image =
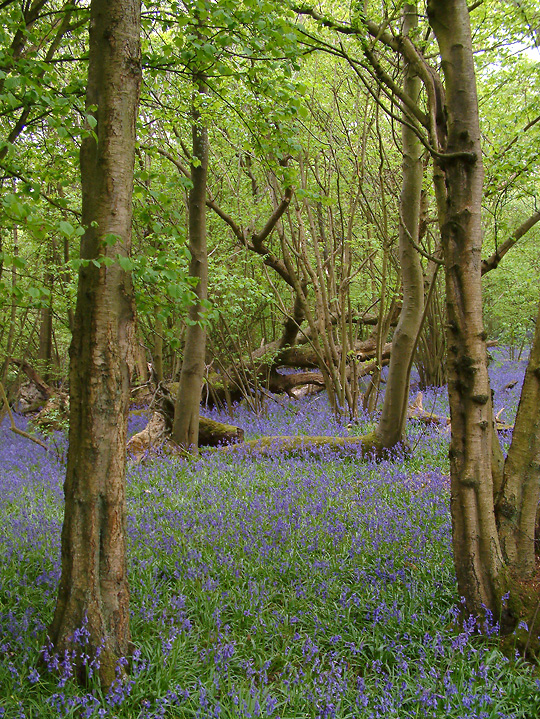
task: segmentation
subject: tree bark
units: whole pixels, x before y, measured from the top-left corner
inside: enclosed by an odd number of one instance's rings
[[[445,265],[447,302],[448,384],[452,430],[450,452],[451,480],[451,505],[454,559],[460,594],[465,597],[467,609],[474,615],[482,615],[486,607],[498,613],[506,586],[506,574],[494,515],[492,465],[493,413],[487,367],[487,357],[482,317],[481,280],[481,207],[483,187],[483,172],[477,97],[468,9],[465,0],[429,0],[428,16],[439,45],[446,86],[447,144],[439,161],[446,187],[446,206],[442,208],[441,233]]]
[[[153,354],[152,354],[154,370],[157,378],[157,382],[162,382],[164,379],[163,362],[163,330],[164,332],[163,324],[160,317],[156,316],[154,331]],[[161,308],[157,308],[158,312]]]
[[[17,301],[15,291],[17,284],[17,272],[14,263],[11,269],[11,301],[9,327],[6,345],[6,355],[0,373],[0,383],[5,384],[13,350],[15,335],[15,327],[17,311]],[[18,230],[16,226],[13,229],[13,255],[17,256],[19,251],[18,240]],[[1,409],[0,411],[0,419],[2,418]]]
[[[53,348],[53,321],[52,292],[51,297],[46,307],[42,307],[40,311],[39,345],[38,354],[38,358],[45,382],[50,382]],[[45,280],[49,288],[52,288],[52,281]]]
[[[105,688],[114,681],[118,658],[130,655],[129,596],[125,554],[125,451],[134,311],[131,277],[116,261],[108,266],[99,260],[130,255],[135,130],[141,74],[140,63],[140,0],[91,0],[89,66],[86,100],[87,113],[98,122],[82,141],[80,157],[82,189],[82,223],[86,230],[81,242],[82,265],[79,274],[74,330],[70,353],[70,428],[65,491],[65,515],[62,533],[62,567],[58,599],[49,635],[58,652],[75,651],[79,679],[85,680],[83,653],[100,657],[99,675]],[[77,641],[75,632],[85,623],[89,640],[83,648]]]
[[[514,428],[512,441],[504,467],[503,488],[497,506],[497,515],[502,548],[506,560],[520,579],[526,579],[533,575],[535,568],[535,524],[540,496],[540,306],[533,343],[526,372]]]
[[[208,156],[208,131],[205,120],[201,117],[200,104],[203,100],[205,92],[204,78],[199,76],[195,78],[197,89],[193,94],[192,113],[192,144],[193,156],[197,161],[191,165],[192,187],[189,194],[188,210],[189,220],[190,276],[199,279],[195,291],[197,299],[190,310],[190,321],[187,327],[183,361],[175,407],[175,414],[172,437],[179,446],[194,454],[198,452],[199,410],[205,364],[206,332],[203,303],[207,300],[208,272],[208,264],[206,238],[206,207]]]
[[[417,136],[408,125],[402,124],[402,131],[402,187],[400,199],[399,254],[402,277],[402,308],[392,342],[392,351],[382,412],[376,431],[377,437],[382,447],[391,448],[403,439],[405,434],[411,370],[414,350],[422,322],[424,300],[422,267],[419,254],[414,245],[418,243],[423,171],[422,146]],[[420,79],[411,65],[406,62],[404,92],[414,103],[418,102],[421,86]],[[418,24],[416,5],[406,4],[404,8],[403,35],[408,36]]]

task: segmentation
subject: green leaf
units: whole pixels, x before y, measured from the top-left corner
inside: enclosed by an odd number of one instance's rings
[[[130,259],[132,258],[122,256],[118,256],[117,260],[119,265],[123,270],[127,272],[131,272],[135,266],[135,263]]]
[[[183,290],[182,289],[179,285],[173,283],[169,283],[167,286],[167,293],[171,298],[175,299],[179,299],[182,295]]]
[[[75,230],[75,229],[72,224],[66,221],[60,221],[59,225],[59,229],[65,236],[70,237],[74,234]]]

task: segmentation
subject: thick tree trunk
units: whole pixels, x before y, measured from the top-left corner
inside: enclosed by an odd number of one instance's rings
[[[444,173],[447,196],[441,226],[446,276],[448,331],[448,386],[452,429],[450,453],[451,471],[451,505],[454,559],[460,594],[465,597],[468,611],[481,616],[486,606],[499,616],[502,596],[506,590],[506,575],[494,515],[492,467],[492,403],[488,376],[485,337],[482,320],[481,279],[481,245],[482,241],[481,210],[483,173],[477,98],[468,10],[465,0],[429,0],[428,15],[439,45],[446,84],[446,104],[448,139],[440,165]]]
[[[190,322],[187,328],[183,361],[176,403],[172,437],[178,445],[191,452],[196,453],[198,449],[199,411],[205,364],[206,334],[203,305],[207,298],[208,272],[208,264],[206,240],[206,205],[208,158],[208,131],[201,114],[199,105],[204,97],[204,79],[200,77],[196,79],[198,91],[194,92],[192,111],[192,140],[193,156],[198,161],[191,166],[192,187],[189,194],[189,246],[191,255],[190,268],[190,275],[199,279],[195,290],[197,300],[190,310]]]
[[[376,431],[381,447],[391,448],[404,438],[406,426],[409,390],[413,356],[422,322],[424,300],[422,267],[419,254],[414,245],[418,243],[423,172],[422,146],[418,138],[409,126],[402,124],[403,177],[400,201],[399,254],[402,277],[403,302],[399,320],[394,334],[385,395],[382,412]],[[420,94],[421,82],[414,69],[407,63],[404,84],[404,92],[412,101],[417,102]],[[404,6],[403,34],[408,35],[418,25],[417,10],[414,5],[408,4]]]
[[[81,257],[89,262],[80,268],[74,330],[70,353],[70,431],[65,490],[65,515],[62,533],[62,567],[58,599],[49,635],[58,653],[75,650],[80,678],[84,679],[83,652],[93,657],[99,652],[99,674],[104,687],[114,680],[117,660],[130,653],[129,600],[125,553],[125,450],[134,310],[131,277],[116,263],[107,266],[99,262],[101,257],[127,256],[130,252],[135,129],[140,79],[140,0],[92,0],[91,5],[87,111],[97,119],[96,136],[90,131],[81,144],[82,223],[86,230],[81,243]],[[74,633],[85,623],[89,642],[81,648]]]

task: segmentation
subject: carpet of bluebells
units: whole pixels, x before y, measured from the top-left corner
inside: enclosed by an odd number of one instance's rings
[[[128,468],[128,522],[132,628],[135,651],[127,679],[119,680],[104,695],[95,680],[96,660],[88,662],[88,686],[80,689],[71,679],[70,656],[55,657],[47,646],[46,628],[52,617],[59,572],[59,541],[62,513],[65,437],[48,437],[51,453],[11,432],[6,422],[0,429],[0,516],[3,529],[0,544],[0,718],[60,717],[195,718],[269,717],[283,719],[447,717],[451,718],[534,717],[540,715],[540,689],[536,670],[518,657],[507,659],[498,650],[496,616],[487,635],[480,636],[474,617],[464,625],[458,622],[459,603],[452,564],[447,454],[448,431],[410,423],[409,450],[393,460],[378,463],[322,452],[320,456],[286,458],[277,453],[271,458],[212,451],[191,462],[161,457]],[[270,400],[259,418],[238,406],[233,421],[246,430],[246,437],[304,434],[342,436],[362,433],[373,427],[373,417],[340,423],[330,416],[323,394],[298,401]],[[525,363],[508,361],[499,351],[491,365],[496,408],[505,422],[514,421]],[[444,388],[424,392],[424,408],[440,414],[448,413]],[[73,641],[84,651],[86,636],[84,625]],[[130,419],[131,432],[145,425],[143,415]]]

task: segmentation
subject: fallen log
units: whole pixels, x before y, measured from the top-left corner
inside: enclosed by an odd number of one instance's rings
[[[422,393],[418,393],[416,399],[408,408],[407,418],[427,424],[432,424],[445,427],[450,430],[451,421],[450,417],[442,416],[426,411],[423,407],[423,397]],[[494,419],[497,431],[506,431],[513,430],[514,426],[504,422],[499,418],[504,408],[502,408]]]
[[[432,424],[445,426],[450,424],[450,418],[437,415],[431,412],[426,411],[423,407],[423,394],[420,392],[413,403],[408,408],[407,415],[408,419],[413,419],[426,424]]]
[[[309,372],[286,374],[280,374],[274,370],[261,370],[259,377],[259,384],[261,388],[275,394],[285,394],[294,398],[294,390],[299,387],[309,385],[324,389],[324,380],[321,372]],[[228,402],[238,402],[243,398],[248,390],[232,377],[228,378],[221,374],[212,371],[205,380],[203,391],[203,402],[209,406],[227,406]],[[177,383],[166,385],[174,395]],[[251,389],[255,393],[255,386]]]
[[[274,360],[274,366],[281,366],[305,368],[318,368],[321,362],[313,348],[307,345],[297,345],[290,348],[286,348],[277,354]],[[375,340],[372,339],[356,343],[354,351],[354,355],[357,362],[362,363],[375,358],[376,352],[376,345]],[[392,347],[391,343],[387,343],[383,346],[382,359],[389,359]]]
[[[184,454],[171,439],[171,427],[167,419],[159,412],[154,412],[146,427],[130,439],[127,445],[127,451],[136,461],[140,461],[146,456],[159,450],[172,454]],[[199,417],[199,446],[214,447],[243,441],[244,433],[242,429],[235,426],[222,423],[203,417]]]
[[[291,397],[296,398],[293,391],[300,386],[313,385],[322,389],[325,385],[322,373],[318,372],[306,372],[284,375],[276,372],[272,372],[269,377],[268,386],[269,391],[276,394],[285,393]]]
[[[270,457],[278,454],[288,457],[303,457],[307,456],[320,457],[329,453],[343,455],[351,455],[364,457],[368,456],[381,457],[387,452],[377,443],[374,433],[365,436],[352,437],[307,436],[303,435],[293,436],[272,436],[262,437],[238,444],[221,447],[217,449],[210,449],[206,451],[217,451],[229,454],[244,454]]]
[[[260,371],[259,378],[259,386],[275,394],[286,394],[292,398],[298,398],[297,389],[301,387],[310,386],[319,391],[325,388],[322,372],[300,372],[288,374],[281,374],[274,369],[265,368]],[[203,389],[203,403],[210,407],[217,406],[226,407],[228,402],[239,402],[245,395],[248,390],[233,378],[228,378],[216,372],[211,372],[205,379]],[[310,347],[295,347],[284,350],[284,360],[280,366],[311,368],[316,368],[320,365],[315,363],[315,354]],[[377,363],[372,357],[371,352],[358,352],[357,378],[359,379],[374,372],[377,368]],[[391,344],[385,345],[381,366],[386,366],[389,362]],[[171,383],[167,386],[174,396],[176,392],[178,383]],[[350,376],[350,367],[346,375]]]
[[[154,411],[146,427],[130,439],[127,445],[127,452],[140,462],[145,456],[160,449],[169,453],[184,454],[171,439],[171,435],[174,417],[174,402],[169,390],[165,386],[159,385],[154,400]],[[221,445],[242,442],[244,438],[244,430],[238,427],[220,422],[201,416],[199,420],[199,429],[198,442],[199,446],[216,447]]]

